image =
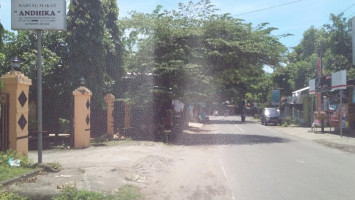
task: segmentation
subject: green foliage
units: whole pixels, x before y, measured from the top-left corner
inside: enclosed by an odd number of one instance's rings
[[[77,190],[76,188],[72,187],[66,187],[62,190],[60,194],[52,198],[52,200],[137,200],[142,199],[142,195],[136,187],[129,185],[125,185],[121,187],[120,187],[117,192],[116,194],[110,195],[100,193],[81,190]]]
[[[5,181],[5,180],[19,176],[20,176],[29,172],[33,170],[31,168],[17,167],[11,167],[4,165],[0,165],[0,181]]]
[[[0,52],[1,52],[4,46],[3,41],[3,37],[5,29],[4,28],[2,24],[0,22]]]
[[[72,0],[69,6],[68,19],[68,36],[66,39],[69,51],[68,61],[71,71],[69,78],[72,80],[72,87],[78,87],[80,78],[84,77],[86,81],[86,85],[93,93],[91,104],[92,118],[92,132],[99,133],[105,125],[101,119],[104,105],[103,97],[107,92],[111,92],[117,97],[121,97],[121,92],[120,88],[122,84],[121,78],[123,74],[122,61],[122,57],[123,51],[121,41],[121,29],[119,28],[117,19],[118,15],[118,11],[117,2],[112,0],[107,0],[103,1],[99,0],[88,1],[84,0]]]
[[[66,60],[67,55],[65,48],[63,45],[63,38],[65,34],[57,32],[52,32],[44,31],[42,34],[44,46],[42,52],[42,61],[43,87],[43,95],[47,98],[43,98],[43,118],[44,130],[56,132],[58,129],[58,118],[70,118],[70,110],[66,109],[58,109],[63,105],[70,105],[70,98],[67,97],[71,94],[71,82],[69,78],[70,72]],[[30,88],[30,100],[37,100],[37,50],[34,45],[30,45],[29,49],[23,49],[22,43],[25,46],[25,41],[19,42],[15,41],[7,45],[16,45],[19,48],[24,50],[20,55],[20,59],[22,60],[21,71],[31,79],[32,79],[32,85]],[[24,40],[30,42],[30,44],[34,44],[36,40],[34,32],[28,31],[19,32],[19,37]],[[35,131],[35,127],[31,126],[30,129]]]
[[[281,126],[284,127],[288,127],[289,125],[289,123],[285,122],[283,122]]]
[[[15,193],[9,192],[0,192],[0,200],[27,200],[27,198],[25,197],[23,197]]]
[[[121,39],[122,39],[122,31],[119,26],[118,21],[118,14],[119,10],[117,6],[117,0],[105,0],[102,2],[105,15],[105,26],[106,30],[104,39],[104,43],[106,51],[106,59],[105,57],[106,65],[106,73],[111,80],[105,82],[112,84],[107,92],[113,93],[117,97],[121,97],[122,93],[119,87],[122,83],[122,79],[124,71],[123,68],[123,51],[124,51]]]
[[[73,187],[67,187],[63,189],[60,194],[52,198],[52,200],[112,200],[117,199],[112,195],[106,195],[99,193],[87,191],[79,190]]]
[[[60,133],[64,133],[68,134],[70,131],[70,120],[62,118],[57,119],[59,120],[59,131]]]
[[[101,0],[84,1],[86,0],[72,0],[69,6],[68,18],[67,22],[68,26],[68,37],[67,39],[69,51],[69,64],[72,71],[72,76],[71,77],[74,82],[74,87],[79,85],[79,79],[83,76],[86,80],[87,86],[95,95],[93,98],[93,104],[98,104],[102,101],[103,94],[101,90],[103,82],[106,65],[104,61],[106,52],[104,48],[105,27],[104,24],[104,12]]]
[[[293,91],[305,87],[309,85],[308,81],[318,76],[318,61],[321,56],[322,58],[323,74],[330,74],[342,70],[347,70],[347,79],[355,79],[355,71],[352,65],[352,51],[351,44],[352,40],[351,33],[352,33],[351,26],[351,19],[344,18],[342,13],[338,15],[330,14],[331,23],[323,25],[323,27],[319,29],[312,27],[306,31],[300,44],[295,47],[293,51],[289,54],[288,58],[290,62],[285,68],[281,70],[287,71],[288,75],[287,80]],[[275,72],[279,74],[280,70]]]
[[[137,187],[136,187],[129,185],[122,185],[117,192],[117,200],[138,200],[143,199],[142,195]]]
[[[125,39],[129,51],[127,56],[126,65],[127,70],[155,74],[154,84],[166,90],[170,88],[172,93],[171,97],[193,102],[230,100],[239,101],[245,98],[246,92],[252,99],[265,99],[263,85],[257,83],[264,79],[263,65],[278,67],[286,48],[279,42],[277,37],[271,34],[275,28],[269,27],[267,23],[262,24],[255,28],[227,14],[217,14],[215,6],[208,0],[202,0],[197,2],[190,2],[186,4],[180,3],[178,10],[162,11],[160,6],[150,14],[145,14],[133,12],[131,18],[122,21],[126,28],[131,30],[129,37]]]
[[[14,159],[20,159],[21,161],[21,166],[24,167],[30,167],[31,165],[31,164],[27,157],[23,156],[17,154],[16,151],[12,150],[9,150],[5,152],[0,152],[0,165],[8,165],[8,160],[10,157]]]
[[[31,168],[32,166],[27,157],[25,157],[18,155],[15,151],[11,150],[8,150],[10,151],[0,153],[0,181],[3,181],[17,176],[22,175],[29,172],[34,169]],[[15,159],[19,159],[21,160],[20,165],[20,167],[13,167],[9,166],[8,161],[9,158]]]

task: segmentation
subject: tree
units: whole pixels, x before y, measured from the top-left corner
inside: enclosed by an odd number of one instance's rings
[[[0,22],[0,53],[2,51],[4,43],[3,45],[3,37],[5,29],[4,28],[2,24]]]
[[[106,59],[106,72],[110,78],[114,85],[113,91],[117,97],[122,95],[119,88],[122,83],[121,79],[122,79],[124,71],[123,68],[123,47],[121,39],[122,39],[122,30],[120,30],[118,22],[118,9],[116,0],[104,0],[103,5],[105,16],[105,27],[107,31],[105,34],[105,48],[107,52]]]
[[[355,79],[355,70],[352,64],[352,28],[351,19],[346,19],[348,18],[343,17],[344,13],[338,14],[340,15],[335,15],[331,14],[330,18],[333,24],[328,24],[324,25],[324,29],[327,33],[328,41],[329,39],[329,44],[327,49],[325,53],[324,65],[326,70],[330,73],[342,70],[346,70],[348,73],[348,79]]]
[[[289,80],[292,90],[296,90],[304,87],[308,85],[308,81],[318,76],[318,62],[321,57],[322,59],[323,74],[330,74],[337,71],[343,70],[347,70],[348,79],[355,79],[355,70],[352,66],[351,31],[351,21],[343,17],[343,14],[335,15],[331,14],[330,17],[332,23],[323,25],[323,27],[319,29],[312,27],[306,31],[300,44],[295,47],[293,51],[288,56],[289,62],[286,67],[289,72]]]
[[[106,33],[105,24],[104,11],[101,0],[93,0],[89,1],[83,0],[72,0],[69,6],[69,9],[67,23],[68,35],[67,40],[69,51],[69,65],[72,72],[69,81],[72,81],[74,87],[78,87],[80,78],[85,78],[87,87],[94,93],[90,104],[91,112],[91,128],[93,134],[101,134],[105,126],[102,119],[105,116],[103,110],[104,103],[103,99],[104,93],[104,79],[106,72],[106,62],[105,60],[107,53],[105,49],[105,37],[110,36]]]
[[[59,118],[70,119],[70,109],[62,109],[63,105],[69,105],[71,92],[70,82],[66,79],[70,73],[69,74],[68,66],[65,62],[66,52],[63,48],[59,48],[65,43],[64,41],[66,33],[64,32],[42,31],[42,58],[43,80],[43,106],[43,120],[44,130],[48,131],[57,132],[59,129]],[[37,78],[36,74],[37,68],[37,63],[36,32],[32,31],[19,31],[16,35],[11,32],[5,31],[5,41],[3,50],[0,54],[3,53],[4,57],[4,63],[1,68],[2,73],[10,70],[10,61],[14,56],[18,56],[22,60],[21,71],[32,80],[32,86],[30,87],[29,98],[30,102],[36,102],[37,98]],[[29,125],[30,130],[36,130],[35,120],[35,116],[31,115],[30,114]]]
[[[0,69],[3,68],[3,67],[5,63],[5,54],[2,53],[3,51],[4,46],[3,39],[5,31],[5,30],[2,24],[0,22]]]
[[[279,67],[286,49],[279,41],[277,36],[270,34],[276,28],[268,27],[268,23],[262,24],[255,28],[239,19],[234,18],[227,14],[216,14],[216,8],[207,0],[203,0],[196,3],[180,4],[177,10],[161,12],[159,6],[153,13],[148,15],[133,13],[131,19],[127,19],[126,24],[130,24],[132,38],[138,41],[138,50],[131,54],[135,61],[140,57],[156,74],[156,84],[172,89],[173,95],[177,98],[182,98],[188,100],[197,95],[203,98],[218,99],[233,99],[237,101],[244,99],[247,92],[259,92],[256,82],[260,81],[263,76],[263,65],[269,65],[275,67]],[[148,55],[152,59],[145,59]],[[135,64],[137,69],[141,66]],[[139,37],[141,33],[144,37]],[[154,52],[149,50],[154,48]]]
[[[67,22],[68,26],[68,37],[67,39],[69,51],[69,64],[72,71],[72,75],[71,79],[77,87],[79,84],[79,80],[82,76],[86,79],[86,83],[89,89],[94,93],[93,100],[94,107],[99,106],[102,101],[103,96],[103,92],[102,92],[104,76],[106,67],[106,62],[102,62],[105,60],[106,54],[103,41],[105,36],[104,17],[104,11],[100,0],[84,1],[86,0],[72,0],[69,6],[68,18]]]
[[[207,58],[208,62],[209,74],[214,77],[219,85],[220,94],[225,100],[229,99],[236,103],[245,99],[247,92],[249,97],[256,96],[259,92],[258,85],[264,73],[263,66],[267,65],[275,67],[279,67],[283,55],[286,49],[278,40],[277,36],[272,36],[271,33],[276,28],[268,27],[267,23],[261,24],[254,30],[251,24],[244,23],[239,19],[235,19],[227,15],[212,17],[206,24],[205,35],[206,47],[208,54]]]

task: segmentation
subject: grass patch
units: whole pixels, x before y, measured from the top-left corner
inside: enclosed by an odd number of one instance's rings
[[[21,196],[15,193],[9,192],[0,192],[0,200],[27,200],[27,198]]]
[[[129,185],[125,185],[121,187],[120,187],[117,192],[117,200],[141,200],[142,198],[142,194],[140,192],[139,188]]]
[[[76,188],[72,187],[68,187],[64,189],[63,189],[60,194],[53,197],[52,200],[115,200],[116,198],[112,195],[105,195],[100,193],[87,191],[81,190],[77,190]]]
[[[143,200],[143,196],[140,192],[139,188],[129,185],[125,185],[121,187],[120,187],[115,194],[103,194],[103,193],[80,190],[72,186],[67,186],[63,188],[59,194],[51,197],[46,198],[52,200]],[[0,191],[0,200],[29,200],[28,198],[24,197],[12,192],[4,192]]]
[[[125,185],[121,187],[120,187],[117,192],[116,194],[104,194],[96,192],[92,192],[83,190],[78,190],[75,188],[70,186],[63,189],[59,195],[54,196],[51,200],[141,200],[142,196],[138,188],[135,187],[130,185]]]
[[[0,182],[7,180],[11,178],[17,177],[30,172],[34,169],[30,168],[18,167],[12,167],[1,165],[0,166]]]
[[[31,165],[27,158],[17,155],[15,151],[9,150],[10,151],[0,153],[0,181],[4,181],[8,179],[12,178],[25,174],[34,170]],[[13,167],[9,166],[8,161],[8,160],[10,157],[14,159],[19,159],[21,160],[20,165],[19,167]]]

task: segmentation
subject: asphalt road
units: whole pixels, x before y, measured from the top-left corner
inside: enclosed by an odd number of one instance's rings
[[[305,140],[278,132],[271,126],[265,126],[248,120],[244,123],[240,123],[240,117],[225,117],[212,117],[211,120],[212,131],[207,139],[203,138],[199,140],[199,144],[210,144],[214,143],[218,145],[217,149],[220,167],[231,192],[231,199],[236,200],[260,200],[264,199],[283,200],[305,200],[328,199],[332,200],[337,199],[345,200],[355,199],[355,154],[350,153],[328,148],[313,142]]]

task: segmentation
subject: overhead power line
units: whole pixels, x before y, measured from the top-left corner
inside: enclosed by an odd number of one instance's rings
[[[295,3],[302,1],[304,0],[296,0],[298,1],[294,1],[286,3],[273,6],[265,8],[255,10],[242,13],[240,13],[233,16],[239,16],[248,14],[258,12],[267,10],[272,9],[279,7],[284,6]]]
[[[353,3],[353,4],[348,7],[349,8],[344,9],[341,13],[343,13],[352,7],[355,6],[355,3]],[[354,11],[353,13],[352,13],[345,18],[349,18],[352,17],[355,13]]]
[[[352,7],[355,6],[355,3],[351,5],[342,11],[341,13],[343,13]]]
[[[176,6],[175,5],[168,1],[164,0],[159,0],[166,3],[172,6]]]
[[[354,11],[353,13],[352,13],[345,18],[348,18],[353,17],[355,13]]]

